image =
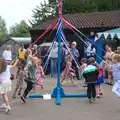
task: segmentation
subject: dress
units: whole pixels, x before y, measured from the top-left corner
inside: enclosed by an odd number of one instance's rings
[[[7,71],[0,73],[0,83],[1,81],[0,86],[0,94],[3,94],[11,91],[11,87],[12,83],[11,85],[10,74],[10,67],[8,64],[6,70]]]
[[[105,64],[105,70],[109,72],[112,72],[112,60],[114,53],[115,52],[109,52],[111,53],[107,52],[106,55],[106,63],[108,64]]]
[[[103,76],[103,71],[101,66],[99,66],[98,69],[99,72],[98,77],[96,84],[96,85],[100,85],[100,84],[104,83]]]
[[[43,86],[44,75],[43,77],[42,72],[42,68],[43,70],[42,66],[41,66],[37,67],[37,68],[35,72],[35,76],[36,84],[42,86]]]
[[[67,61],[65,70],[63,71],[62,76],[64,78],[68,78],[68,77],[72,79],[75,75],[74,70],[72,68],[72,63],[68,61]]]

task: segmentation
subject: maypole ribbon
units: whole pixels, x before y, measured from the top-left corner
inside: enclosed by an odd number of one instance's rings
[[[88,40],[90,41],[90,39],[85,35],[72,25],[62,17],[62,19],[67,26],[69,26],[69,27],[74,29],[83,36]],[[105,51],[100,47],[97,45],[97,47],[101,49],[105,54],[107,52]],[[94,42],[95,43],[97,40],[94,41]]]
[[[30,48],[40,39],[51,29],[54,27],[52,26],[56,26],[57,22],[57,20],[56,20],[43,32],[31,45],[30,44],[28,48]]]

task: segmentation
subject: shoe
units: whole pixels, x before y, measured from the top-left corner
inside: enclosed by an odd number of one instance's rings
[[[16,97],[16,95],[14,93],[12,97],[14,100]]]
[[[108,85],[113,86],[112,82],[109,82]]]
[[[10,106],[7,106],[5,110],[5,114],[8,114],[11,110]]]
[[[21,92],[18,92],[18,96],[22,95],[21,94]]]
[[[87,85],[83,85],[83,87],[87,87]]]
[[[94,103],[96,100],[96,98],[93,98]]]
[[[24,96],[22,96],[21,99],[25,104],[26,102],[26,100]]]
[[[101,90],[100,95],[103,95],[102,91]]]
[[[6,104],[4,102],[0,107],[0,109],[5,109],[6,108]]]
[[[100,98],[100,95],[97,95],[97,98]]]
[[[92,100],[90,99],[88,99],[89,103],[92,103]]]

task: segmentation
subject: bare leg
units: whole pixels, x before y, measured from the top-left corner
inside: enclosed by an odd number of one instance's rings
[[[101,97],[100,96],[100,85],[97,85],[97,98]]]
[[[109,72],[108,70],[108,78],[109,84],[112,84],[112,72]]]
[[[16,87],[13,94],[13,98],[16,98],[16,93],[18,90],[19,86],[16,86]]]
[[[5,113],[7,113],[12,109],[10,107],[8,98],[7,93],[6,93],[2,95],[5,103],[6,105],[6,109]]]
[[[21,86],[18,92],[18,95],[21,95],[22,88]]]
[[[75,85],[76,87],[76,83],[75,83],[73,78],[70,79],[74,87]]]

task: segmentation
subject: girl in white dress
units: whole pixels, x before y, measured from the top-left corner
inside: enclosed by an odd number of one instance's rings
[[[2,95],[4,102],[1,107],[1,108],[5,108],[5,113],[8,113],[11,109],[10,105],[9,104],[8,97],[7,93],[11,91],[11,87],[12,83],[11,85],[10,75],[11,77],[10,72],[10,68],[15,67],[17,65],[18,61],[17,59],[14,65],[7,65],[6,61],[4,59],[0,59],[0,94]]]

